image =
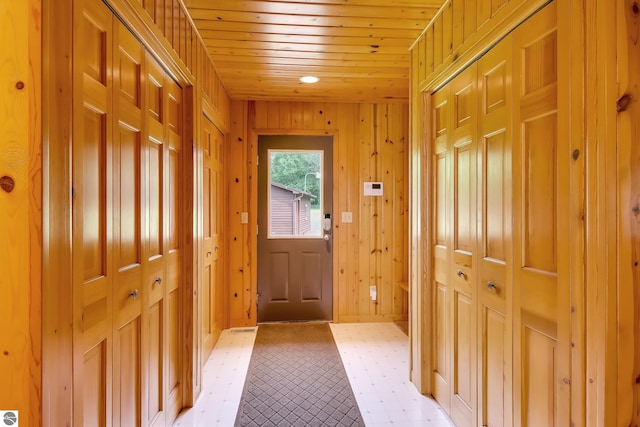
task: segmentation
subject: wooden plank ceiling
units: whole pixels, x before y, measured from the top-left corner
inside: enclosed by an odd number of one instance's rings
[[[408,49],[439,9],[444,0],[183,0],[206,45],[220,77],[232,99],[346,102],[403,102],[408,100],[410,55]],[[299,78],[305,75],[315,75],[321,80],[314,84],[300,83]]]

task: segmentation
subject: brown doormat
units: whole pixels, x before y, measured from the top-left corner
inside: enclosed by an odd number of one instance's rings
[[[365,426],[330,329],[328,323],[288,323],[286,324],[267,324],[259,326],[235,425],[237,427],[272,426],[276,427],[293,426]]]

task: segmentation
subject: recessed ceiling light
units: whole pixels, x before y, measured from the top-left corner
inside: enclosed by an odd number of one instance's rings
[[[304,76],[300,78],[300,81],[304,83],[317,83],[319,80],[319,78],[315,76]]]

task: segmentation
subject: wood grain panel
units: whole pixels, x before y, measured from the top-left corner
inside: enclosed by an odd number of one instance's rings
[[[471,410],[475,405],[475,387],[476,381],[475,356],[476,352],[474,348],[476,329],[474,301],[466,295],[456,292],[454,297],[453,318],[454,342],[453,353],[454,357],[453,370],[453,398],[451,412],[452,418],[457,425],[472,425]]]
[[[609,411],[601,416],[608,423],[619,425],[632,425],[640,422],[640,386],[636,380],[640,375],[640,276],[638,270],[640,251],[640,231],[638,219],[640,151],[637,144],[639,132],[638,126],[639,110],[636,94],[639,79],[638,70],[638,5],[633,1],[623,0],[616,2],[617,46],[617,62],[612,61],[614,53],[606,49],[599,50],[600,55],[596,59],[598,80],[605,80],[602,86],[592,89],[593,93],[597,92],[598,110],[593,113],[595,117],[618,115],[615,125],[599,119],[592,124],[604,138],[609,141],[617,136],[617,145],[607,144],[598,148],[599,159],[605,156],[599,153],[608,153],[605,162],[600,163],[601,175],[593,178],[598,180],[603,197],[600,208],[609,210],[616,204],[616,226],[612,227],[604,219],[599,227],[609,233],[616,232],[617,247],[615,251],[601,244],[599,248],[593,245],[593,269],[598,271],[599,275],[593,278],[593,300],[598,302],[601,314],[597,319],[593,319],[592,328],[601,323],[605,313],[616,312],[617,346],[617,359],[598,366],[599,370],[612,374],[617,372],[616,393],[612,393],[611,383],[602,382],[597,391],[604,394],[592,408],[600,414],[603,407]],[[603,356],[614,353],[601,343],[612,329],[602,327],[592,339],[594,344],[593,349]],[[616,311],[599,292],[610,293],[617,293]],[[612,266],[614,261],[618,265],[615,288],[612,284],[615,273],[609,269],[602,273],[600,265]],[[598,46],[612,46],[613,42],[598,31]],[[612,10],[607,9],[609,26],[613,27]],[[617,194],[611,195],[613,181],[617,182]],[[606,289],[602,285],[605,272],[609,274]],[[616,96],[618,109],[614,113],[612,96]],[[598,5],[591,13],[603,14]],[[605,72],[616,69],[616,77]],[[617,169],[615,177],[611,176],[610,169]],[[602,256],[605,249],[610,256]],[[607,179],[602,179],[608,172]]]
[[[405,54],[409,46],[433,16],[440,2],[416,3],[401,7],[380,0],[367,3],[329,4],[285,2],[241,1],[225,1],[213,3],[197,0],[186,1],[188,10],[202,36],[207,49],[225,86],[233,98],[242,99],[361,102],[406,102],[408,93],[408,73],[409,57]],[[255,76],[261,83],[254,85],[248,84],[248,76],[239,76],[233,63],[249,63],[249,68],[258,72]],[[301,85],[298,79],[306,68],[310,74],[321,76],[321,81],[311,87]],[[286,76],[269,72],[270,65],[283,65],[285,59],[295,60],[295,68],[290,61],[284,69],[288,70]],[[395,62],[388,69],[386,78],[367,72],[366,67],[383,68],[385,62]],[[337,67],[333,74],[326,74],[327,66]]]
[[[434,397],[448,414],[451,410],[451,366],[450,362],[451,348],[451,339],[449,299],[450,301],[448,286],[436,282],[433,312],[433,336],[434,340],[433,351],[433,373],[434,377],[433,392]]]
[[[557,236],[557,188],[558,184],[556,147],[557,133],[557,120],[555,114],[528,122],[524,125],[523,152],[524,156],[523,165],[525,203],[522,221],[524,225],[524,266],[533,268],[552,273],[557,272],[557,242],[553,236]]]
[[[84,121],[85,134],[82,163],[83,167],[83,186],[87,191],[83,199],[83,211],[96,213],[92,215],[87,215],[83,219],[83,237],[84,279],[88,280],[107,276],[106,266],[107,254],[107,230],[105,206],[107,186],[106,179],[106,160],[107,148],[105,115],[96,112],[92,109],[85,108]]]
[[[158,302],[149,308],[148,313],[147,326],[148,330],[147,345],[147,353],[148,357],[147,366],[147,385],[148,393],[146,398],[147,402],[147,420],[154,420],[160,415],[164,405],[164,394],[163,385],[164,375],[163,371],[164,365],[164,353],[163,348],[165,328],[164,327],[163,302]]]
[[[421,41],[426,40],[425,62],[421,62],[419,73],[420,78],[415,86],[423,89],[428,86],[433,89],[440,86],[471,63],[493,45],[500,41],[507,33],[542,6],[549,0],[528,1],[524,0],[487,0],[479,2],[472,0],[446,0],[411,48],[422,49]],[[444,29],[443,37],[435,37],[436,29]]]
[[[106,427],[107,414],[108,390],[108,385],[107,376],[109,371],[107,365],[106,346],[106,342],[103,341],[88,351],[84,356],[83,369],[84,374],[83,391],[84,401],[83,399],[84,410],[83,425],[90,425],[102,427]]]
[[[484,182],[486,198],[484,206],[485,212],[483,216],[486,220],[484,234],[484,256],[496,260],[505,261],[508,249],[505,239],[506,235],[509,231],[509,217],[505,215],[508,211],[509,193],[505,190],[507,179],[505,172],[509,152],[504,132],[500,132],[485,139],[485,174],[486,178]]]
[[[483,314],[481,348],[482,353],[481,360],[482,375],[479,380],[482,385],[481,394],[482,425],[491,426],[503,426],[511,424],[508,416],[512,399],[508,394],[508,380],[510,376],[509,362],[504,356],[511,351],[507,348],[511,341],[508,336],[510,328],[504,315],[489,309],[485,309]]]
[[[555,383],[556,365],[556,341],[551,338],[532,329],[525,327],[523,331],[523,349],[522,353],[523,361],[522,372],[524,385],[522,407],[523,417],[521,421],[522,426],[532,426],[545,425],[552,426],[557,425],[556,420],[556,387]]]
[[[114,371],[119,373],[119,377],[114,382],[118,388],[118,392],[115,396],[114,405],[114,425],[127,426],[141,425],[142,415],[141,401],[142,397],[141,372],[142,366],[140,319],[136,318],[131,322],[127,323],[116,332],[114,347],[118,350],[114,357]]]

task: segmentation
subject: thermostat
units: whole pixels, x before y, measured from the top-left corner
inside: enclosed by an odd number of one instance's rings
[[[383,183],[381,182],[364,182],[364,196],[382,196],[383,194]]]

